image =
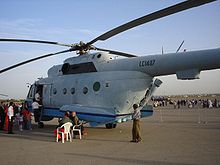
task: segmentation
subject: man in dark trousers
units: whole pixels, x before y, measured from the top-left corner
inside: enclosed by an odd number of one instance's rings
[[[140,107],[136,104],[133,105],[134,112],[132,116],[133,122],[132,134],[132,138],[131,142],[135,142],[136,143],[140,142],[142,139],[141,140],[140,126],[140,122],[141,114],[140,109],[143,107],[139,108]]]

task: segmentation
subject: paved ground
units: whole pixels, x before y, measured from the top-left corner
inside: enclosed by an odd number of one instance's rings
[[[67,142],[63,144],[55,142],[53,131],[55,127],[55,121],[49,122],[44,129],[38,129],[35,124],[32,131],[25,131],[22,133],[15,131],[16,134],[10,135],[0,132],[0,165],[6,165],[10,164],[21,165],[41,165],[45,164],[58,165],[64,164],[93,165],[133,165],[137,164],[162,165],[220,165],[220,109],[195,109],[191,110],[183,109],[179,110],[167,109],[157,109],[152,117],[143,119],[141,124],[142,128],[142,134],[143,142],[137,144],[129,142],[131,138],[131,132],[132,122],[123,123],[118,125],[116,129],[109,130],[102,127],[95,128],[87,127],[88,136],[84,136],[82,140],[76,139],[71,143]]]

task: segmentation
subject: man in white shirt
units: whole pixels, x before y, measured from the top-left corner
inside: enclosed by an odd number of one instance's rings
[[[35,95],[35,99],[39,104],[41,99],[40,93],[38,90]]]
[[[14,134],[12,130],[13,129],[13,125],[14,113],[13,102],[10,102],[7,115],[8,115],[9,120],[8,133],[9,134]]]
[[[32,108],[34,112],[35,123],[36,122],[40,122],[40,117],[41,113],[40,115],[41,111],[41,106],[43,105],[41,105],[34,99],[32,104]]]

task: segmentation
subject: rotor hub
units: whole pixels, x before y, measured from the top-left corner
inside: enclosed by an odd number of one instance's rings
[[[89,54],[87,53],[91,50],[95,50],[95,47],[89,44],[87,44],[82,41],[81,41],[78,43],[73,45],[72,48],[72,49],[78,51],[76,53],[80,55],[87,54]]]

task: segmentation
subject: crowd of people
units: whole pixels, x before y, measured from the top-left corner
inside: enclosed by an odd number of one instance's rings
[[[209,99],[173,99],[162,98],[158,99],[153,99],[153,106],[156,107],[161,106],[159,107],[164,107],[169,105],[173,105],[174,109],[177,109],[182,107],[195,108],[193,107],[210,108],[220,108],[220,101],[219,101],[216,99],[213,100]]]
[[[175,108],[179,108],[184,106],[185,108],[186,106],[189,108],[199,107],[197,106],[204,108],[219,108],[220,106],[220,102],[218,101],[216,100],[218,99],[214,99],[214,101],[210,100],[212,99],[204,99],[206,100],[202,99],[198,100],[194,99],[189,99],[191,100],[179,100],[175,101],[175,100],[173,101],[174,107]]]
[[[28,108],[27,103],[25,102],[20,105],[21,104],[10,102],[9,104],[7,103],[1,102],[0,107],[0,130],[4,130],[5,131],[9,134],[13,134],[13,126],[17,124],[20,131],[27,130],[32,130],[31,122],[32,118],[32,115]]]
[[[12,102],[8,103],[1,102],[0,107],[0,130],[7,132],[9,134],[14,134],[13,129],[14,126],[16,125],[19,130],[19,131],[28,130],[32,130],[32,126],[31,121],[32,123],[32,118],[33,114],[31,112],[28,108],[27,103],[25,102],[21,104],[15,103]],[[72,126],[79,125],[80,130],[81,128],[82,135],[86,135],[87,133],[84,129],[82,122],[81,124],[76,114],[76,112],[71,112],[71,113],[67,111],[64,116],[64,117],[58,120],[59,124],[56,126],[59,127],[65,123],[68,122],[70,122],[74,125]],[[40,108],[34,104],[36,104],[35,100],[32,105],[33,111],[34,113],[38,114],[37,110],[35,110]],[[35,117],[35,122],[39,122],[39,115],[33,115],[37,117]],[[38,107],[36,108],[33,107]]]

